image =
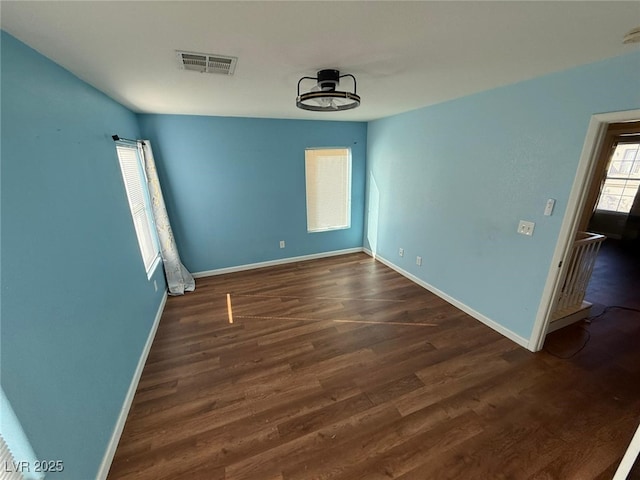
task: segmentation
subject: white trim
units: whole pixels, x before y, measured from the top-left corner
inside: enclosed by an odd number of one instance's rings
[[[161,264],[162,260],[161,254],[159,251],[156,257],[156,258],[151,265],[148,271],[147,272],[147,279],[150,281],[153,277],[159,265]]]
[[[538,351],[542,349],[555,304],[555,294],[559,286],[561,268],[557,267],[568,255],[572,244],[577,232],[578,225],[587,195],[586,188],[592,177],[608,124],[612,123],[636,120],[640,118],[640,110],[630,110],[626,111],[592,115],[589,125],[567,206],[548,274],[529,342],[532,351]]]
[[[442,291],[399,267],[378,254],[374,256],[368,249],[363,249],[363,251],[382,263],[420,286],[433,293],[464,312],[483,323],[495,331],[501,334],[521,346],[525,348],[529,349],[529,342],[524,338],[466,305]]]
[[[547,328],[547,334],[551,333],[564,327],[585,319],[589,317],[591,313],[591,309],[592,305],[590,302],[583,301],[579,310],[567,315],[557,319],[552,320]]]
[[[139,360],[128,390],[106,451],[96,477],[96,480],[106,480],[122,433],[133,401],[136,390],[155,336],[167,299],[168,294],[165,290],[163,297],[156,314],[155,318]]]
[[[623,457],[613,478],[613,480],[625,480],[633,467],[634,464],[640,453],[640,425],[636,431],[632,439],[626,452]]]
[[[275,260],[242,265],[211,270],[192,273],[193,278],[199,278],[220,275],[254,269],[304,261],[335,256],[363,252],[363,247],[356,247],[354,248],[346,249],[307,255],[280,259]]]

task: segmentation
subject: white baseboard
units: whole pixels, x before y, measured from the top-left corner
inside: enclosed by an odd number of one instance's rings
[[[194,278],[199,278],[211,276],[220,275],[242,271],[297,262],[342,255],[363,252],[363,247],[356,247],[354,248],[346,249],[307,255],[280,259],[237,266],[198,272],[192,273]]]
[[[458,308],[519,345],[529,350],[529,341],[503,326],[480,313],[463,303],[401,268],[391,262],[383,257],[373,253],[367,249],[363,249],[363,251],[374,258],[395,271]]]
[[[164,295],[157,311],[155,319],[140,357],[121,410],[106,451],[96,477],[96,480],[105,480],[107,476],[129,413],[139,381],[141,376],[157,330],[167,299],[167,292],[165,291]]]

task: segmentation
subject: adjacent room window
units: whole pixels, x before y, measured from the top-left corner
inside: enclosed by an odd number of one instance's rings
[[[601,190],[597,205],[597,210],[625,213],[629,213],[632,207],[640,185],[640,143],[621,143],[617,144],[608,166],[606,178]]]
[[[350,228],[351,194],[351,150],[346,148],[305,149],[306,202],[307,212],[307,231],[312,232],[318,232]]]
[[[159,249],[157,241],[145,175],[142,160],[142,154],[140,145],[116,142],[116,147],[129,205],[142,257],[148,277],[154,268],[159,257]]]

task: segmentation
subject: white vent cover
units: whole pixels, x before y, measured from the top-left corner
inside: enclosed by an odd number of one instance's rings
[[[228,75],[233,75],[236,67],[237,57],[226,56],[222,55],[190,52],[180,51],[176,51],[176,55],[178,60],[179,69],[195,71],[203,73],[214,73]]]

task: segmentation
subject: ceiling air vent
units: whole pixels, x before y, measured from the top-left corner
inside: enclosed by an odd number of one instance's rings
[[[192,52],[176,51],[179,68],[204,73],[214,73],[228,75],[233,75],[235,70],[236,64],[238,59],[235,57],[213,54],[197,53]]]

